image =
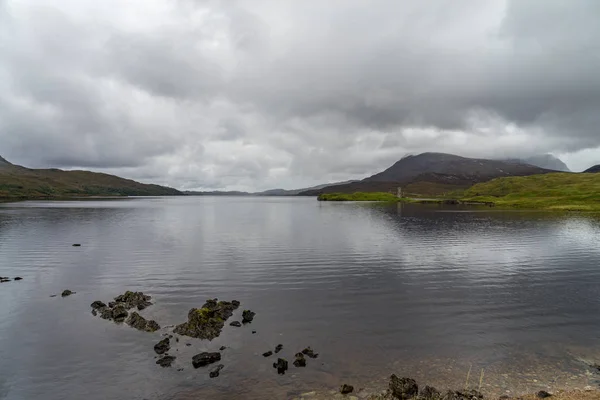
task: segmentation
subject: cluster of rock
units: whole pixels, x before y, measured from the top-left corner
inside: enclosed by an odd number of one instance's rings
[[[159,330],[160,326],[155,320],[147,320],[135,311],[130,314],[129,310],[136,308],[142,310],[151,305],[151,297],[141,292],[134,292],[128,291],[121,295],[115,297],[113,301],[108,303],[108,305],[101,301],[95,301],[91,304],[92,312],[94,316],[98,315],[102,318],[108,320],[112,320],[118,323],[126,321],[127,324],[141,331],[153,332]]]
[[[318,354],[313,351],[310,346],[295,354],[295,360],[292,364],[296,367],[306,367],[306,360],[305,356],[313,359],[318,357]],[[278,360],[273,363],[273,368],[277,369],[278,374],[284,375],[288,368],[288,361],[283,358],[278,358]],[[274,351],[268,351],[262,354],[264,358],[265,357],[269,357],[275,353],[279,353],[283,348],[283,344],[278,344]]]
[[[0,275],[0,283],[10,282],[11,281],[10,277],[1,277]],[[14,281],[19,281],[23,279],[24,278],[18,277],[13,278]]]
[[[192,308],[188,313],[188,321],[175,327],[174,333],[191,337],[196,338],[211,340],[219,336],[224,326],[225,321],[232,316],[234,311],[240,306],[240,302],[236,300],[230,302],[226,301],[218,301],[218,299],[210,299],[200,308]],[[252,312],[245,310],[244,313],[249,312],[254,316]]]
[[[420,389],[415,380],[410,378],[400,378],[393,374],[390,378],[388,389],[383,393],[368,397],[368,400],[480,400],[484,398],[482,394],[476,390],[448,391],[443,393],[430,386],[426,386]],[[354,388],[349,385],[343,385],[340,391],[344,394],[350,393]]]

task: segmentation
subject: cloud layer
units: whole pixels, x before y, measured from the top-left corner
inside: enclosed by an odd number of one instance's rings
[[[561,156],[575,171],[600,162],[600,4],[594,0],[516,0],[512,1],[436,0],[425,2],[338,0],[323,2],[278,1],[108,0],[101,2],[86,0],[0,0],[0,153],[10,161],[36,167],[87,168],[187,189],[263,189],[275,187],[293,188],[330,181],[364,177],[385,168],[405,154],[434,150],[480,157],[516,157],[548,152]]]

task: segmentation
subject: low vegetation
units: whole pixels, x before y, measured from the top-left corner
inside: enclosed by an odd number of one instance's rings
[[[354,193],[340,193],[322,194],[318,196],[318,201],[365,201],[388,202],[396,202],[400,200],[396,195],[390,193],[380,192],[358,192]]]
[[[496,206],[529,209],[562,210],[569,211],[600,211],[600,174],[553,173],[549,174],[515,177],[499,178],[483,183],[477,184],[464,192],[462,200],[486,201],[495,203]]]

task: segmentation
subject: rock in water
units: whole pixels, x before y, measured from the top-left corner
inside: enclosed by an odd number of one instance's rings
[[[551,397],[551,394],[547,392],[542,390],[537,393],[537,397],[540,398],[546,398]]]
[[[98,309],[105,308],[106,306],[106,304],[101,301],[95,301],[91,304],[91,308],[96,310]]]
[[[113,318],[115,322],[120,322],[118,323],[125,321],[128,315],[128,312],[123,304],[119,304],[113,308],[112,311],[112,318]]]
[[[19,281],[23,279],[22,277],[14,277],[14,281]]]
[[[176,358],[175,356],[166,355],[157,360],[156,363],[157,364],[164,368],[165,367],[171,367],[172,364]]]
[[[218,349],[221,351],[225,350],[226,348],[226,346],[222,346]]]
[[[230,323],[230,326],[239,327],[243,326],[242,325],[239,321],[234,321]]]
[[[226,320],[233,315],[233,311],[237,308],[236,303],[224,301],[217,301],[217,299],[210,299],[200,308],[192,308],[188,313],[188,321],[175,327],[174,332],[178,334],[203,339],[211,340],[219,336]]]
[[[154,351],[158,354],[163,354],[169,350],[170,348],[170,340],[169,338],[165,338],[157,343],[154,347]]]
[[[129,325],[139,330],[150,332],[154,332],[161,328],[156,322],[152,320],[148,321],[136,312],[132,312],[126,322]]]
[[[275,349],[275,353],[279,353],[283,348],[283,345],[282,344],[278,344]]]
[[[117,305],[121,305],[127,310],[136,307],[141,310],[153,304],[149,301],[151,300],[151,296],[146,295],[142,292],[135,292],[127,291],[122,295],[120,295],[114,298],[114,302],[109,303],[109,307],[116,307]]]
[[[288,370],[288,363],[285,359],[279,358],[278,358],[277,362],[273,363],[273,367],[277,369],[278,374],[284,375],[286,373],[284,372]]]
[[[242,323],[249,323],[253,321],[254,317],[256,314],[253,312],[249,310],[244,310],[242,314]]]
[[[343,384],[340,389],[340,393],[345,395],[353,392],[354,388],[352,385]]]
[[[210,378],[214,378],[219,376],[220,371],[224,368],[224,366],[223,364],[219,364],[210,370],[209,375]]]
[[[61,295],[62,297],[66,297],[71,295],[76,293],[69,290],[64,290]]]
[[[390,393],[395,397],[400,400],[411,399],[417,396],[418,392],[418,386],[415,380],[410,378],[398,378],[395,374],[390,376],[389,389]]]
[[[425,386],[421,391],[419,394],[421,398],[422,397],[426,399],[436,399],[441,397],[441,395],[439,391],[433,387],[429,386]]]
[[[310,358],[314,358],[313,359],[318,357],[318,354],[314,353],[310,346],[301,351],[303,352],[302,353]]]
[[[294,366],[299,367],[306,367],[306,359],[304,358],[304,354],[300,352],[295,355],[295,361],[293,362]]]
[[[221,354],[218,352],[213,352],[211,353],[207,352],[203,352],[194,356],[192,360],[192,365],[193,363],[194,368],[199,368],[216,362],[221,360]]]
[[[82,245],[78,243],[76,243],[71,245],[74,247],[79,247]]]

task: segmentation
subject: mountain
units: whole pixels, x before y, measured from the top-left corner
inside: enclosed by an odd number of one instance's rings
[[[528,164],[542,168],[556,171],[567,172],[571,172],[567,165],[563,161],[556,157],[550,154],[543,154],[537,155],[531,157],[514,160],[509,160],[511,161],[521,163]]]
[[[314,195],[337,192],[348,193],[358,192],[389,191],[395,192],[398,186],[402,187],[405,193],[424,195],[438,195],[453,190],[467,188],[477,183],[488,181],[497,177],[514,176],[522,176],[547,173],[553,171],[531,165],[510,161],[467,158],[449,154],[439,153],[422,153],[424,154],[406,156],[387,169],[361,181],[334,187],[330,186],[317,190],[304,191],[300,195]]]
[[[600,164],[598,165],[596,165],[582,172],[587,173],[600,173]]]
[[[0,198],[36,198],[61,197],[110,196],[147,196],[184,195],[176,189],[152,184],[144,184],[112,175],[87,171],[65,171],[58,169],[31,169],[12,164],[0,156]]]
[[[357,181],[350,180],[348,181],[324,184],[319,185],[307,188],[286,190],[287,189],[272,189],[260,192],[225,191],[186,191],[185,194],[190,195],[203,196],[201,195],[220,196],[294,196],[298,195],[302,192],[321,189],[325,187],[348,184]]]

